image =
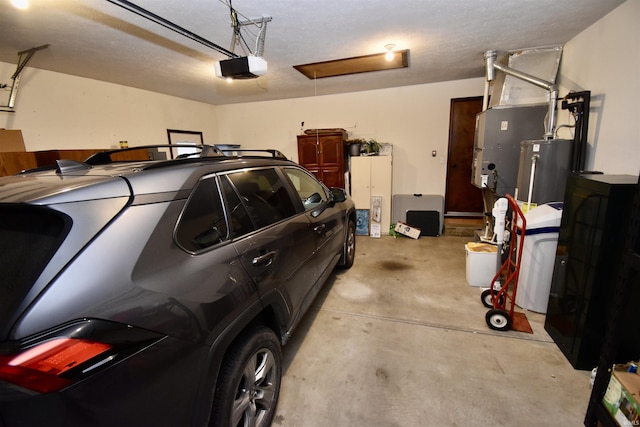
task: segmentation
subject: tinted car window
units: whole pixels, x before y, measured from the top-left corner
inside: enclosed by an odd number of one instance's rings
[[[203,180],[198,183],[187,203],[176,231],[176,240],[186,250],[196,252],[222,242],[228,239],[228,230],[217,184],[215,179],[211,177]]]
[[[13,313],[17,305],[29,291],[44,268],[62,243],[69,231],[71,221],[60,214],[44,208],[29,206],[8,206],[0,206],[0,273],[0,313],[5,314]]]
[[[242,198],[242,201],[256,227],[261,228],[277,222],[293,215],[297,213],[293,201],[278,174],[274,169],[258,169],[229,174],[228,176]]]
[[[293,168],[285,168],[285,172],[293,184],[304,206],[305,210],[309,211],[314,209],[322,204],[327,202],[328,200],[324,187],[315,179],[305,172],[301,170]]]
[[[221,179],[221,188],[226,202],[231,233],[232,238],[239,237],[252,231],[255,229],[254,225],[245,207],[240,198],[237,194],[226,176],[222,176]]]

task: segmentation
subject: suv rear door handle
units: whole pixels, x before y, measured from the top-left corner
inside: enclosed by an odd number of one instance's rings
[[[271,251],[255,257],[252,261],[252,265],[255,266],[265,265],[268,266],[272,263],[274,258],[275,258],[276,253],[275,251]]]
[[[320,224],[316,226],[315,226],[313,230],[318,234],[321,235],[323,234],[326,228],[326,225],[324,224]]]

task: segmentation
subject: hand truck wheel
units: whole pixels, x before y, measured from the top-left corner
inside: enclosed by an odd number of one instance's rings
[[[510,329],[512,324],[512,320],[508,313],[504,310],[498,309],[492,309],[487,312],[485,317],[487,325],[494,330],[502,331]]]
[[[492,295],[491,294],[491,289],[485,289],[481,294],[481,300],[484,306],[488,308],[494,308]],[[505,301],[504,298],[505,298],[503,294],[502,294],[498,296],[498,305],[502,307],[503,306]],[[498,292],[496,291],[494,290],[494,292]]]

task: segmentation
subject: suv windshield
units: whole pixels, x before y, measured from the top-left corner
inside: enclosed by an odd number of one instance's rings
[[[21,205],[0,205],[0,263],[0,323],[5,324],[37,279],[68,233],[70,228],[70,221],[60,213],[42,207]]]

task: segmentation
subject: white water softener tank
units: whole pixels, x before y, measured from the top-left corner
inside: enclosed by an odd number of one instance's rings
[[[562,202],[555,202],[539,206],[525,213],[526,227],[516,297],[516,304],[524,309],[540,313],[546,313],[547,309],[552,279],[562,213]]]

